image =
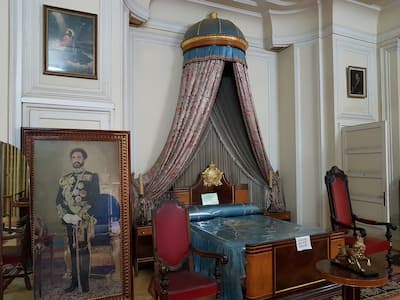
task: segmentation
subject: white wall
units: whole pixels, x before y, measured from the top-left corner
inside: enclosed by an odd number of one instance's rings
[[[126,93],[124,93],[124,73],[123,64],[125,60],[126,42],[126,33],[128,29],[129,13],[123,6],[121,1],[93,0],[83,2],[78,0],[70,1],[50,0],[42,1],[38,0],[26,1],[9,1],[12,11],[10,18],[12,27],[12,39],[10,45],[10,53],[16,53],[10,70],[15,76],[11,83],[10,95],[12,103],[15,103],[15,110],[11,109],[10,114],[14,119],[14,128],[10,128],[11,139],[19,145],[19,138],[20,126],[33,127],[41,127],[103,129],[121,129],[125,128],[124,109]],[[97,52],[98,76],[97,80],[47,75],[43,75],[43,5],[48,5],[92,13],[98,15],[98,39]]]
[[[253,18],[221,10],[211,10],[196,4],[179,1],[159,1],[151,2],[150,9],[150,19],[144,25],[130,30],[132,60],[129,65],[133,68],[132,80],[129,84],[132,88],[132,95],[133,105],[130,109],[133,120],[131,127],[133,135],[133,154],[132,169],[136,174],[146,172],[154,163],[160,154],[168,135],[173,118],[179,93],[183,58],[180,46],[185,32],[190,26],[207,17],[211,11],[216,11],[219,18],[228,19],[241,29],[245,36],[249,36],[252,42],[247,52],[248,69],[254,102],[264,144],[269,155],[274,168],[279,168],[277,110],[276,73],[276,55],[257,46],[262,45],[262,19]],[[174,18],[179,14],[183,18]]]
[[[188,27],[206,17],[212,11],[217,11],[220,18],[229,19],[241,29],[250,43],[247,55],[252,92],[264,143],[274,168],[281,172],[288,209],[292,211],[294,218],[304,223],[319,225],[326,217],[325,192],[323,184],[323,172],[333,164],[340,164],[340,144],[338,138],[341,125],[367,122],[382,119],[390,119],[392,154],[392,198],[397,199],[397,183],[400,175],[399,68],[399,6],[392,6],[380,11],[370,7],[355,5],[353,1],[320,1],[308,11],[293,15],[296,20],[284,21],[290,16],[253,16],[220,8],[214,9],[202,4],[179,0],[126,0],[122,1],[96,0],[85,1],[73,0],[12,0],[0,2],[0,23],[10,45],[0,48],[0,103],[5,109],[0,111],[0,138],[18,145],[20,126],[114,129],[130,129],[132,133],[132,171],[144,173],[156,160],[166,139],[172,120],[179,91],[182,63],[181,40]],[[43,23],[42,4],[47,4],[96,13],[99,19],[98,51],[99,63],[99,80],[93,80],[43,75]],[[367,67],[368,98],[360,100],[346,97],[346,69],[348,65]],[[139,15],[148,17],[147,22],[138,28],[128,28],[128,4],[139,4]],[[265,34],[273,34],[275,42],[295,45],[278,54],[264,50]],[[398,211],[398,202],[392,208]]]
[[[320,63],[319,67],[320,73],[320,88],[321,122],[321,143],[320,147],[321,151],[321,173],[324,177],[329,168],[337,163],[335,157],[336,156],[335,147],[336,142],[335,135],[335,116],[334,91],[333,58],[332,37],[330,35],[319,38],[319,59]],[[321,212],[321,224],[327,228],[330,228],[330,217],[329,206],[325,184],[323,178],[320,179],[321,190],[320,194]]]
[[[8,96],[8,83],[9,85],[8,76],[9,55],[8,50],[8,44],[4,43],[0,48],[0,66],[2,66],[0,72],[0,107],[2,108],[0,111],[0,141],[7,142],[9,141],[8,138],[9,118],[8,113],[9,109]],[[9,32],[8,1],[0,1],[0,26],[3,30],[3,41],[9,41]]]
[[[393,36],[391,37],[397,36],[399,35],[400,29],[399,23],[400,7],[399,5],[391,5],[385,9],[380,13],[378,21],[378,33],[382,36],[386,36],[389,34]]]
[[[280,153],[280,164],[282,168],[281,174],[284,185],[285,198],[289,209],[292,213],[292,219],[298,223],[316,226],[321,226],[321,203],[320,199],[321,189],[321,132],[321,113],[319,89],[320,82],[319,73],[319,50],[317,40],[303,43],[297,43],[279,54],[279,83]]]
[[[295,80],[295,114],[296,146],[296,184],[297,188],[296,193],[297,213],[297,221],[302,224],[321,226],[320,213],[321,209],[319,199],[321,174],[320,169],[321,156],[320,121],[319,84],[320,86],[319,76],[318,45],[315,40],[307,43],[296,44],[294,48]]]
[[[279,142],[278,137],[279,137],[278,112],[279,101],[277,95],[277,54],[258,48],[250,48],[247,52],[247,60],[250,85],[257,117],[263,140],[264,147],[272,165],[275,170],[279,170],[280,153],[278,145]]]
[[[379,53],[380,59],[379,63],[380,79],[380,96],[382,99],[382,119],[388,120],[389,149],[391,149],[389,157],[389,165],[394,167],[390,171],[389,177],[390,199],[390,210],[393,221],[398,223],[400,221],[399,204],[399,191],[400,169],[400,102],[399,93],[400,85],[399,81],[400,71],[400,44],[398,39],[392,39],[379,45]]]
[[[131,130],[133,134],[133,152],[134,154],[132,163],[135,173],[144,173],[152,166],[160,153],[166,141],[172,122],[178,98],[183,58],[179,44],[182,38],[180,34],[167,34],[160,31],[149,30],[132,28],[130,33],[133,62],[132,66],[133,70],[133,75],[131,83],[133,90],[133,96],[131,100],[134,104],[130,113],[133,117],[133,121]]]
[[[294,76],[295,72],[294,63],[294,46],[284,50],[278,54],[278,84],[279,106],[279,139],[280,161],[280,176],[283,181],[286,204],[287,204],[287,209],[291,212],[293,221],[297,223],[297,214],[296,195],[297,191],[296,170],[296,126],[295,97],[295,80]]]
[[[272,41],[274,45],[286,45],[291,44],[295,41],[305,41],[310,40],[311,36],[315,38],[318,32],[318,22],[317,11],[318,7],[315,3],[315,5],[304,10],[297,10],[286,12],[270,10],[269,15],[271,19],[272,33]]]
[[[350,1],[343,0],[339,1],[332,1],[333,25],[338,28],[342,28],[343,29],[361,33],[367,36],[374,36],[377,34],[379,10],[376,9],[372,6],[359,5],[354,1]]]
[[[316,9],[309,10],[315,12],[314,22],[303,18],[304,12],[290,15],[294,18],[292,22],[284,22],[288,16],[282,13],[271,16],[272,26],[277,29],[272,33],[277,44],[294,44],[292,54],[290,48],[279,54],[279,72],[294,72],[293,86],[286,90],[286,78],[279,73],[279,104],[286,109],[280,109],[280,133],[280,153],[286,199],[289,209],[294,212],[299,223],[329,226],[326,192],[323,180],[326,171],[333,165],[341,165],[340,126],[376,121],[380,119],[381,104],[378,65],[377,42],[379,38],[377,29],[379,16],[383,13],[375,7],[362,5],[349,1],[321,1]],[[367,67],[367,99],[348,98],[347,94],[346,71],[347,66]],[[388,76],[392,82],[396,79],[393,74]],[[298,27],[286,28],[293,23]],[[393,28],[393,24],[380,27]],[[312,25],[318,24],[316,30]],[[295,119],[289,122],[290,117]],[[317,131],[313,126],[319,127]],[[292,94],[291,89],[296,90]]]

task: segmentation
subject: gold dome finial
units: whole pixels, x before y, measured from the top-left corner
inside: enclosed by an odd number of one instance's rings
[[[217,12],[213,12],[211,13],[210,13],[209,17],[212,19],[216,19],[218,17]]]

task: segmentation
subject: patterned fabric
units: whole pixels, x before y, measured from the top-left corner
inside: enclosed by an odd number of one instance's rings
[[[266,181],[271,180],[272,188],[270,203],[269,207],[273,210],[285,210],[285,205],[283,194],[281,193],[282,188],[278,173],[274,172],[263,145],[254,107],[250,87],[250,83],[247,70],[245,66],[239,63],[233,63],[233,68],[241,106],[241,109],[248,135],[253,151],[255,157],[261,172]]]
[[[166,143],[157,161],[143,177],[144,189],[144,197],[147,202],[157,199],[169,189],[186,168],[195,154],[204,131],[209,121],[210,115],[220,84],[225,64],[225,60],[215,59],[210,59],[184,64],[181,82],[180,94],[172,126]],[[278,173],[274,173],[271,165],[264,149],[254,109],[247,70],[246,66],[238,62],[233,62],[234,71],[242,112],[248,135],[257,163],[266,182],[271,178],[272,190],[269,206],[279,210],[285,209],[284,196],[280,193],[281,187]]]
[[[157,199],[168,190],[185,168],[192,157],[198,146],[201,136],[209,118],[210,112],[214,103],[219,86],[224,66],[224,61],[220,60],[209,60],[188,64],[184,66],[181,84],[180,94],[172,126],[166,143],[158,159],[151,169],[143,176],[143,180],[145,187],[145,198],[150,199]]]
[[[228,258],[229,263],[222,268],[222,295],[224,300],[242,300],[243,296],[241,284],[241,279],[245,277],[246,272],[246,257],[245,253],[246,245],[256,245],[291,239],[298,237],[324,233],[324,229],[313,227],[308,227],[272,218],[257,214],[248,214],[234,217],[214,217],[216,218],[200,221],[192,221],[190,225],[192,245],[199,249],[207,249],[207,251],[218,253],[224,253]],[[209,275],[213,273],[213,267],[209,260],[195,256],[194,262],[196,271]]]

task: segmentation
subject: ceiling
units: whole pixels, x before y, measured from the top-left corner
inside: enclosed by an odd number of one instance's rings
[[[265,13],[274,11],[278,13],[289,14],[316,5],[318,0],[188,0],[187,1],[205,5],[212,7],[230,10],[239,12],[250,15],[261,16]],[[369,7],[376,10],[382,10],[392,4],[400,2],[397,0],[345,0],[353,3]]]

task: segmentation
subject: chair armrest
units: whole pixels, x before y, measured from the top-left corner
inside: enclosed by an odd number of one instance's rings
[[[354,235],[355,235],[357,231],[358,231],[361,236],[364,237],[366,236],[366,230],[364,228],[351,225],[346,224],[339,221],[334,218],[332,218],[333,223],[340,226],[341,227],[350,230],[352,230]]]
[[[191,250],[198,255],[204,257],[209,258],[213,258],[217,260],[220,264],[226,264],[228,263],[228,259],[227,256],[223,255],[223,254],[211,252],[200,250],[192,246],[191,245]]]
[[[358,216],[354,216],[356,221],[366,224],[373,225],[381,226],[385,226],[389,229],[392,230],[396,230],[397,228],[398,227],[393,224],[388,222],[381,222],[369,219],[357,217]]]
[[[359,222],[366,224],[380,226],[384,226],[386,227],[386,231],[385,236],[387,240],[390,244],[391,246],[392,240],[391,242],[392,236],[392,232],[390,231],[394,230],[393,231],[397,229],[397,226],[389,222],[380,222],[373,220],[362,218],[360,218],[355,215],[353,215],[354,219]]]

